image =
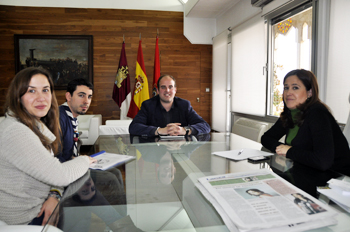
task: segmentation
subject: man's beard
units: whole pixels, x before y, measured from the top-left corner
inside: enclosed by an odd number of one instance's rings
[[[160,99],[161,102],[166,103],[171,103],[172,101]]]
[[[86,109],[86,111],[80,111],[76,110],[76,112],[78,115],[82,115],[86,114],[87,110],[89,109]],[[86,107],[88,106],[82,105],[79,107]]]
[[[160,101],[164,103],[172,103],[173,99],[172,97],[172,99],[166,100],[160,97]]]
[[[82,111],[81,111],[77,111],[78,116],[79,115],[83,115],[87,113]]]

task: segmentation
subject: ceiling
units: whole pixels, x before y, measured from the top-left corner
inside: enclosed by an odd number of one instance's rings
[[[196,4],[190,11],[187,15],[187,17],[202,18],[216,18],[223,14],[224,13],[229,9],[239,2],[241,0],[199,0]]]
[[[24,0],[0,0],[0,5],[27,6],[50,7],[63,7],[86,8],[100,8],[123,9],[150,10],[182,11],[184,9],[180,0],[127,0],[129,1],[121,0],[101,0],[97,1],[93,0],[62,0],[58,1],[52,0],[30,0],[32,1]],[[191,3],[197,2],[187,15],[187,17],[200,18],[216,18],[223,14],[230,8],[240,1],[249,1],[247,0],[190,0],[186,3],[193,2]]]

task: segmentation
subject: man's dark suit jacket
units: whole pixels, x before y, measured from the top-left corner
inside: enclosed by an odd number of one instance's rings
[[[129,133],[133,135],[146,136],[155,136],[155,132],[158,127],[166,127],[166,121],[162,113],[166,110],[161,105],[159,96],[158,95],[154,97],[143,102],[140,110],[133,120],[129,127]],[[192,135],[201,134],[205,134],[209,133],[211,129],[209,125],[203,118],[198,115],[192,107],[189,101],[174,96],[173,106],[170,111],[172,115],[172,119],[173,123],[181,123],[182,127],[186,126],[190,126],[192,130]]]

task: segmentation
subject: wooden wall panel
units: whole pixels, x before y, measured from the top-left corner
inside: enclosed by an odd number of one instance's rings
[[[2,116],[6,91],[15,73],[14,56],[14,34],[70,35],[93,35],[93,77],[95,90],[92,103],[88,112],[90,114],[103,114],[103,121],[111,119],[119,119],[120,109],[111,98],[124,34],[125,38],[127,60],[128,62],[132,89],[134,84],[135,70],[140,32],[142,39],[142,46],[150,93],[152,88],[155,41],[158,28],[159,31],[159,44],[161,68],[161,74],[172,74],[177,80],[178,91],[176,96],[190,100],[194,108],[207,122],[211,124],[211,92],[205,92],[205,88],[211,88],[212,56],[212,45],[193,45],[183,36],[183,13],[178,12],[132,10],[104,9],[49,8],[39,7],[24,7],[0,6],[0,111]],[[59,89],[56,93],[59,104],[65,102],[64,91]]]

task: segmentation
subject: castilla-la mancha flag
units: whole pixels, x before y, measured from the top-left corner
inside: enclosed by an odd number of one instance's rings
[[[127,115],[129,108],[131,99],[130,86],[130,80],[125,49],[125,42],[123,42],[122,47],[119,63],[118,70],[116,75],[116,79],[114,85],[113,93],[112,97],[119,107],[120,109],[120,120],[131,119],[127,117]]]
[[[148,99],[149,99],[148,79],[147,79],[144,62],[141,43],[140,39],[139,44],[136,67],[135,84],[133,93],[132,98],[127,116],[131,118],[134,118],[140,109],[141,107],[142,102]]]
[[[158,41],[158,37],[157,35],[156,40],[155,54],[154,65],[154,71],[152,91],[152,95],[155,96],[156,96],[158,87],[157,84],[158,80],[160,76],[160,63],[159,52]]]

